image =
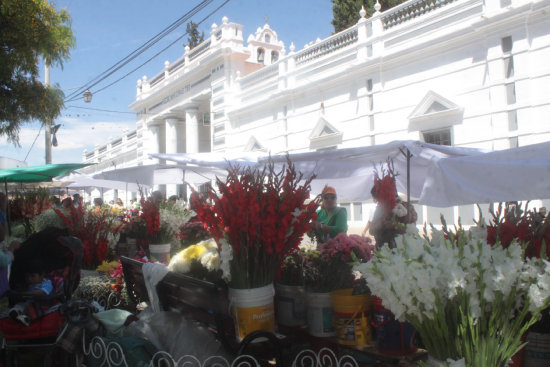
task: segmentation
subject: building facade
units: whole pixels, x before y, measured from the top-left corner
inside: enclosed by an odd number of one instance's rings
[[[136,99],[130,106],[137,114],[136,129],[91,152],[84,152],[83,161],[99,163],[88,171],[152,163],[148,153],[241,152],[259,150],[273,153],[306,151],[382,144],[395,140],[411,139],[434,143],[496,150],[548,141],[550,136],[550,2],[545,0],[412,0],[367,19],[363,10],[356,25],[330,37],[310,44],[298,52],[292,43],[287,48],[268,24],[258,28],[244,43],[242,26],[223,18],[220,26],[213,23],[209,38],[174,62],[166,62],[159,74],[138,81]],[[443,209],[417,208],[419,219],[437,222],[441,211],[451,222],[459,217],[472,218],[476,214],[471,206]],[[340,203],[346,207],[352,222],[364,223],[369,207],[362,203]],[[168,194],[176,193],[177,186],[166,188]]]

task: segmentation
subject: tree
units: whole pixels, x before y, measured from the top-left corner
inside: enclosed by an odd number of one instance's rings
[[[0,136],[6,136],[7,140],[18,146],[20,125],[35,119],[42,121],[53,119],[59,115],[63,106],[63,93],[57,88],[47,87],[38,80],[39,74],[39,64],[41,57],[46,64],[63,66],[63,60],[69,59],[69,51],[74,45],[74,39],[70,24],[70,16],[66,10],[57,10],[45,0],[0,0]]]
[[[335,34],[356,24],[360,17],[359,12],[363,6],[367,13],[366,18],[371,17],[374,12],[374,5],[376,4],[376,0],[331,0],[333,4],[333,19],[331,23],[334,26]],[[393,7],[406,1],[407,0],[380,0],[381,10],[379,11],[384,11]]]
[[[204,32],[199,33],[198,28],[198,24],[197,24],[192,21],[186,24],[186,31],[188,35],[188,45],[190,49],[192,49],[202,42],[204,39]]]

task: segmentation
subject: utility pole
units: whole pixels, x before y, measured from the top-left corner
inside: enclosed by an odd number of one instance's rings
[[[51,129],[52,123],[51,119],[47,118],[44,122],[45,130],[45,164],[52,164],[52,158]],[[45,65],[45,86],[48,87],[50,86],[50,66],[47,62]]]

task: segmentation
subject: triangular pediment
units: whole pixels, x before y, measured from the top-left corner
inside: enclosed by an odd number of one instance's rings
[[[246,146],[245,147],[245,151],[250,151],[248,152],[255,151],[259,151],[264,152],[268,150],[253,136],[251,136]]]
[[[320,117],[317,123],[313,129],[310,135],[310,149],[321,149],[336,146],[342,142],[343,134],[331,124],[323,117]]]
[[[416,106],[409,116],[409,131],[424,130],[445,127],[462,123],[463,112],[464,112],[463,108],[450,100],[432,91],[429,91]]]

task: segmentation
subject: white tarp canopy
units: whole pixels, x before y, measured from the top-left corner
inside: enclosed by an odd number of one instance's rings
[[[138,191],[139,189],[138,184],[119,181],[100,179],[96,179],[86,175],[78,174],[72,174],[58,179],[58,182],[67,183],[66,187],[73,189],[82,188],[88,188],[93,187],[97,188],[114,189],[129,191]]]
[[[457,157],[434,160],[428,170],[423,192],[418,203],[431,206],[444,207],[469,204],[542,199],[550,199],[550,141],[506,150],[494,151],[479,155]]]
[[[182,168],[172,165],[151,164],[117,169],[106,171],[93,176],[94,179],[112,180],[117,181],[132,183],[136,185],[136,187],[143,186],[151,187],[155,185],[166,184],[174,184],[183,183],[183,173]],[[132,191],[137,191],[140,189],[136,188],[136,190],[129,190]]]
[[[480,149],[453,147],[436,145],[415,141],[395,141],[384,145],[328,150],[290,154],[290,158],[297,171],[302,172],[306,178],[315,173],[317,178],[312,182],[312,192],[316,194],[320,193],[325,185],[334,186],[340,199],[348,201],[358,201],[367,200],[371,197],[370,191],[374,181],[374,174],[375,168],[386,162],[388,158],[392,159],[396,170],[399,174],[397,178],[397,190],[402,193],[407,193],[407,158],[405,153],[410,152],[412,156],[410,160],[410,193],[412,197],[420,197],[424,184],[424,180],[431,161],[449,157],[458,157],[482,153]],[[181,166],[199,165],[205,168],[212,167],[220,169],[227,169],[228,163],[253,166],[265,164],[270,157],[266,155],[245,154],[228,156],[216,153],[206,153],[182,154],[150,154],[151,157],[177,162]],[[286,163],[286,155],[276,155],[271,157],[277,166]]]

